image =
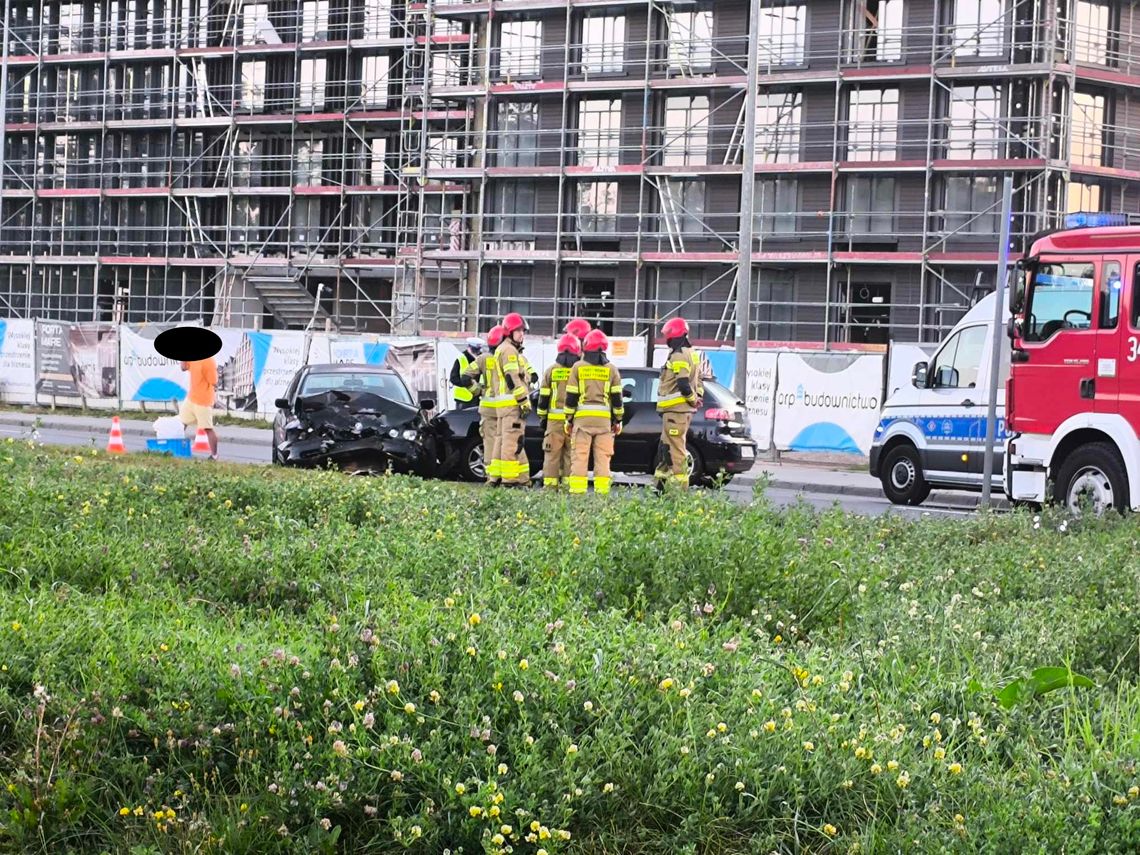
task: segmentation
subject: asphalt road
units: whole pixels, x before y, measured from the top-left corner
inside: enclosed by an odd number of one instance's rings
[[[800,491],[776,486],[768,487],[765,495],[778,506],[792,505],[801,500],[820,510],[832,508],[837,504],[846,511],[868,516],[880,515],[889,512],[916,519],[926,515],[945,517],[963,517],[972,514],[970,509],[945,503],[945,498],[936,493],[921,508],[901,508],[890,504],[885,498],[839,494],[822,489]],[[36,441],[51,445],[104,448],[106,439],[81,428],[72,430],[52,427],[39,429],[35,435]],[[242,443],[226,443],[223,435],[218,449],[223,461],[252,464],[269,464],[269,445],[263,447]],[[751,501],[754,478],[746,474],[735,479],[726,489],[734,500],[744,503]],[[28,439],[31,435],[29,427],[0,423],[0,440],[9,437]],[[128,450],[138,450],[145,446],[139,436],[126,436]],[[649,478],[631,477],[623,483],[648,485]],[[205,466],[209,461],[199,461]]]

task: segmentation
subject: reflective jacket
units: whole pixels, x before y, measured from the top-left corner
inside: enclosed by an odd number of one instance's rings
[[[463,351],[459,355],[452,369],[453,399],[459,402],[471,402],[474,398],[474,394],[470,389],[463,386],[458,383],[458,377],[462,375],[474,361],[470,359],[467,351]]]
[[[657,412],[691,413],[696,411],[696,402],[703,394],[703,383],[700,376],[700,354],[688,346],[671,351],[661,370],[658,392]]]
[[[539,392],[539,400],[537,413],[540,419],[548,419],[552,421],[564,421],[566,417],[564,412],[566,397],[566,389],[573,363],[565,364],[574,358],[572,354],[559,354],[558,361],[547,368]],[[563,358],[568,356],[569,360]]]
[[[529,397],[531,367],[522,355],[521,350],[512,340],[506,338],[496,350],[496,360],[502,385],[501,394],[507,398],[507,406],[520,404]]]
[[[479,382],[482,387],[479,403],[479,408],[481,412],[502,410],[502,408],[516,406],[512,396],[504,394],[502,377],[497,364],[496,355],[488,352],[482,354],[465,369],[462,376],[470,381]]]
[[[585,357],[573,365],[567,382],[565,412],[567,418],[577,422],[584,420],[604,420],[607,424],[620,422],[624,415],[621,375],[616,366],[608,362],[603,353],[601,363],[588,361]]]

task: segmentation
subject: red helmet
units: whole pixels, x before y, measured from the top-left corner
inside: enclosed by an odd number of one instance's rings
[[[502,325],[496,325],[491,328],[487,335],[487,343],[490,348],[496,348],[502,342],[505,337],[505,332]]]
[[[666,340],[687,336],[689,332],[689,326],[683,318],[679,317],[675,317],[666,321],[662,328],[662,334]]]
[[[503,318],[502,325],[505,336],[509,336],[518,330],[529,331],[529,326],[521,314],[513,312],[508,314]]]
[[[557,344],[557,353],[569,352],[575,355],[580,355],[582,351],[581,343],[575,335],[571,334],[565,334],[559,340]]]
[[[582,318],[574,318],[567,323],[564,329],[565,333],[575,336],[579,339],[583,339],[591,330],[589,322]]]
[[[583,349],[586,351],[604,351],[608,349],[608,339],[605,333],[598,328],[589,332],[583,341]]]

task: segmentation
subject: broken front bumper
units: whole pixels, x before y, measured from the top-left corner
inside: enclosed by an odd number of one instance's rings
[[[303,468],[335,468],[358,473],[381,473],[389,471],[406,474],[432,475],[435,462],[434,451],[425,442],[394,438],[371,437],[352,440],[335,440],[317,437],[284,441],[278,448],[282,461],[287,465]]]

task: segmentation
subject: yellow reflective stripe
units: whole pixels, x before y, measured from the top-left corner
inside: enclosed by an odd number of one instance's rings
[[[566,415],[559,411],[555,412],[551,412],[548,416],[549,421],[565,421]]]
[[[679,404],[689,403],[689,400],[683,396],[679,396],[666,399],[659,399],[658,406],[673,406]]]
[[[551,394],[551,388],[549,387],[540,387],[540,394],[544,394],[547,395]]]
[[[484,402],[484,405],[493,409],[515,407],[517,406],[517,402],[511,398],[504,400],[495,400]]]
[[[566,388],[566,393],[572,393],[577,394],[581,392],[578,386],[569,386],[569,384]]]
[[[587,417],[593,416],[598,417],[610,418],[612,412],[608,409],[604,410],[596,409],[579,409],[576,414],[576,418]]]
[[[675,361],[669,363],[669,368],[676,373],[682,371],[687,371],[689,367],[689,363],[684,361]]]
[[[610,393],[618,392],[618,393],[622,392],[623,388],[621,385],[614,385],[609,388]]]

